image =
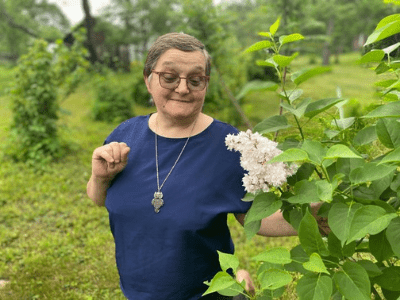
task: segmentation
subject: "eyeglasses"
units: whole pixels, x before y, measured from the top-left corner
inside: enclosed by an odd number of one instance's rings
[[[204,89],[209,79],[209,76],[191,75],[193,76],[185,77],[181,77],[175,74],[167,72],[159,72],[152,70],[152,72],[157,74],[159,77],[159,82],[161,86],[162,87],[166,89],[173,90],[174,90],[179,86],[181,79],[186,79],[186,83],[189,90],[194,91],[200,91]]]

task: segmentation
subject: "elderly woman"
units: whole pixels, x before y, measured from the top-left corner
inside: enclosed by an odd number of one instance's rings
[[[133,118],[122,123],[106,139],[104,145],[94,150],[92,162],[92,174],[87,187],[88,196],[98,205],[106,207],[109,213],[110,227],[115,240],[117,268],[119,272],[121,289],[127,298],[133,300],[198,300],[207,288],[204,282],[211,279],[220,269],[217,250],[233,254],[234,249],[227,223],[227,213],[233,213],[242,225],[250,204],[241,200],[245,193],[241,182],[244,172],[239,163],[239,154],[227,150],[224,141],[227,134],[236,134],[238,130],[201,112],[209,82],[210,68],[210,58],[203,44],[194,37],[180,33],[172,33],[160,36],[150,48],[144,69],[144,80],[156,106],[157,113]],[[263,220],[259,234],[269,236],[296,235],[294,229],[285,221],[279,212]],[[201,299],[231,299],[216,294],[207,296]]]

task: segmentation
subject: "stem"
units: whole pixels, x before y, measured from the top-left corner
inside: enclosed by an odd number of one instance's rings
[[[283,74],[282,76],[282,72],[280,69],[276,68],[278,72],[279,78],[280,76],[281,85],[281,89],[284,94],[285,92],[285,96],[287,97],[285,88],[287,72],[287,68],[285,67],[283,70]],[[279,131],[278,129],[275,133],[274,140],[275,141],[276,141],[279,133]],[[280,104],[280,108],[279,115],[281,116],[283,113],[283,108]],[[280,102],[281,104],[283,101],[283,99],[281,99]]]
[[[293,115],[297,124],[299,130],[303,141],[305,140],[305,137],[303,133],[302,128],[299,122],[297,117],[294,115]]]

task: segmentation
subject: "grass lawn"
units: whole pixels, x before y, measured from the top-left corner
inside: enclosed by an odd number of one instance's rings
[[[50,165],[44,173],[38,173],[21,163],[15,163],[5,160],[1,161],[0,176],[0,280],[10,281],[0,291],[0,299],[14,300],[29,299],[86,299],[124,299],[119,289],[117,272],[114,257],[114,244],[108,225],[108,217],[105,209],[96,207],[86,195],[86,184],[91,172],[91,157],[93,149],[102,144],[105,138],[117,124],[108,124],[92,121],[90,115],[94,95],[90,84],[87,83],[62,103],[62,108],[72,114],[62,114],[60,120],[60,134],[62,139],[73,145],[70,155]],[[304,84],[305,94],[315,99],[335,97],[337,86],[341,87],[344,97],[369,103],[373,98],[374,89],[371,84],[377,79],[373,72],[355,64],[358,54],[342,56],[340,64],[334,65],[331,73],[315,78]],[[229,221],[242,269],[246,268],[255,276],[256,266],[251,257],[266,249],[277,246],[292,247],[297,244],[297,237],[283,238],[270,238],[256,237],[247,243],[243,231],[231,215]],[[278,111],[278,99],[271,93],[254,93],[245,98],[245,102],[250,112],[250,118],[254,121],[260,120]],[[9,81],[9,76],[0,75],[0,140],[5,141],[11,117],[8,97],[4,91]],[[135,106],[135,114],[147,114],[155,109]],[[282,299],[295,299],[292,285]],[[118,80],[123,84],[129,83],[129,75],[119,75]],[[295,68],[306,66],[307,60],[297,62]],[[11,75],[11,70],[0,69],[0,73]]]

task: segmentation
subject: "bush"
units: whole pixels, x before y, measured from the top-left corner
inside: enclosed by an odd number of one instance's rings
[[[345,118],[339,111],[346,98],[332,98],[315,100],[303,97],[303,90],[298,87],[307,80],[330,70],[323,67],[310,68],[294,72],[288,68],[297,54],[290,56],[280,55],[281,46],[303,39],[302,34],[293,34],[274,39],[279,26],[279,19],[270,28],[270,32],[262,34],[268,39],[255,44],[247,50],[254,51],[266,48],[274,50],[264,62],[276,68],[282,85],[278,92],[281,98],[281,114],[267,118],[253,129],[261,134],[273,134],[279,142],[278,146],[283,152],[273,158],[259,158],[259,165],[264,165],[277,162],[290,164],[294,162],[299,166],[298,171],[279,187],[269,186],[268,190],[264,184],[265,179],[248,181],[253,185],[244,200],[254,202],[245,217],[244,228],[247,238],[253,237],[260,230],[261,220],[281,209],[284,219],[298,232],[299,244],[291,250],[281,247],[267,250],[252,258],[260,264],[257,274],[258,283],[255,295],[246,290],[246,286],[228,274],[227,269],[238,270],[239,260],[231,254],[219,253],[221,270],[208,284],[209,288],[205,294],[217,291],[224,295],[244,294],[248,299],[275,299],[282,295],[287,284],[300,277],[296,284],[296,291],[300,300],[317,299],[323,300],[336,299],[362,300],[377,299],[398,299],[400,295],[400,151],[400,93],[398,61],[392,61],[387,54],[398,48],[397,44],[382,50],[373,50],[361,57],[360,62],[374,65],[376,74],[385,73],[383,79],[376,84],[380,87],[383,100],[378,106],[369,108],[369,113]],[[392,15],[383,19],[368,39],[366,45],[376,43],[387,37],[400,32],[400,15]],[[316,217],[311,212],[310,203],[320,202],[321,206]],[[308,132],[315,133],[316,116],[323,125],[318,137]],[[253,150],[252,156],[261,157]],[[250,166],[249,160],[242,165]]]
[[[95,102],[93,108],[93,114],[94,120],[98,121],[113,122],[121,122],[134,116],[131,101],[125,96],[123,91],[116,84],[112,82],[109,75],[104,77],[101,77],[96,84],[95,89],[96,95]]]
[[[12,102],[13,120],[11,128],[10,144],[12,147],[8,153],[12,157],[17,160],[28,161],[42,161],[49,157],[54,157],[59,152],[60,147],[57,135],[57,127],[56,123],[58,118],[57,113],[58,109],[57,96],[57,90],[54,83],[55,73],[52,67],[53,55],[47,51],[47,42],[38,39],[28,53],[20,59],[15,78],[14,86],[12,90]]]
[[[11,94],[13,118],[8,142],[5,148],[5,154],[17,161],[23,161],[36,166],[47,162],[63,155],[62,148],[57,132],[57,125],[59,106],[58,99],[61,89],[65,97],[74,91],[84,76],[89,63],[84,59],[87,53],[82,45],[84,32],[79,32],[76,45],[69,49],[59,40],[53,52],[49,50],[48,43],[42,40],[36,40],[27,54],[21,57],[15,72],[15,78],[12,84]]]

